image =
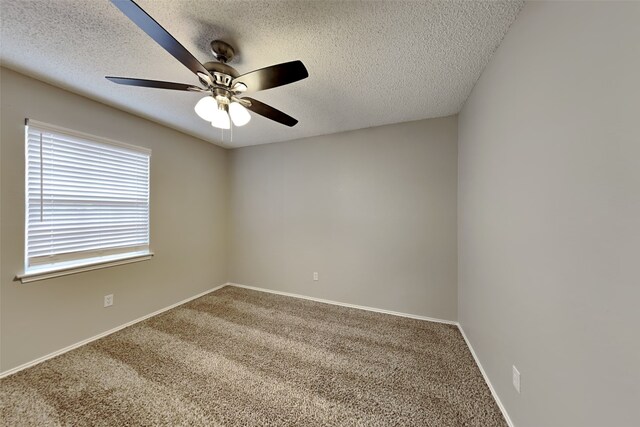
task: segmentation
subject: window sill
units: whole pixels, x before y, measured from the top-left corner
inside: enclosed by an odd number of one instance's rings
[[[103,257],[76,263],[70,265],[51,267],[44,267],[27,271],[17,275],[14,280],[19,280],[23,283],[27,283],[37,281],[89,271],[149,260],[154,256],[153,252],[147,251],[143,252],[139,252],[123,254],[116,256]]]

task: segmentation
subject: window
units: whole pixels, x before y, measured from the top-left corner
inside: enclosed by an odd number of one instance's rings
[[[149,182],[150,150],[90,136],[28,119],[26,127],[26,215],[25,274],[19,278],[24,282],[30,277],[58,271],[74,272],[86,270],[88,266],[129,262],[136,258],[149,258]]]

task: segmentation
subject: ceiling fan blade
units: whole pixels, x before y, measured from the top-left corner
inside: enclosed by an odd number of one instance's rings
[[[117,7],[132,21],[168,52],[195,74],[213,82],[213,78],[207,69],[182,45],[167,31],[156,21],[132,0],[110,0]]]
[[[255,113],[282,124],[291,127],[295,126],[298,122],[296,119],[268,105],[249,97],[245,97],[241,100],[247,100],[251,102],[251,106],[246,106],[246,108]]]
[[[163,89],[199,92],[205,92],[207,91],[199,87],[187,84],[171,82],[161,81],[142,79],[106,76],[105,78],[112,82],[123,85]]]
[[[304,65],[301,61],[298,60],[267,67],[250,72],[235,78],[232,83],[232,87],[237,83],[243,83],[247,88],[247,92],[253,92],[272,88],[292,83],[308,77],[308,72]]]

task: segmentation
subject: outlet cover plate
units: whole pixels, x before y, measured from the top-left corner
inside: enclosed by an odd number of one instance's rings
[[[104,296],[104,307],[108,307],[113,305],[113,294],[109,294],[109,295]]]
[[[514,364],[512,367],[512,379],[513,385],[517,392],[520,393],[520,373]]]

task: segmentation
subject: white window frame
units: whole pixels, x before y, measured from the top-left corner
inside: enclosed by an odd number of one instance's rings
[[[24,230],[25,234],[24,263],[24,270],[15,277],[25,283],[87,271],[152,259],[153,253],[150,249],[151,241],[150,231],[151,227],[149,210],[148,226],[149,230],[148,245],[136,247],[130,247],[126,250],[106,248],[99,251],[92,251],[90,258],[70,259],[63,254],[49,257],[49,262],[40,264],[36,263],[29,266],[28,241],[29,203],[28,196],[29,192],[28,185],[29,167],[28,142],[30,125],[38,129],[95,143],[110,146],[116,146],[147,155],[149,159],[149,167],[148,176],[149,182],[148,189],[149,209],[150,207],[150,196],[151,190],[150,186],[151,150],[146,148],[125,143],[29,119],[25,119],[25,171],[24,175],[25,181],[25,219]]]

